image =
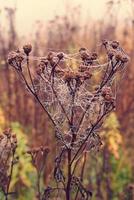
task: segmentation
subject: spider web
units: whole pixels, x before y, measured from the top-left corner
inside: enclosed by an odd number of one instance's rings
[[[77,149],[81,142],[87,135],[83,136],[84,131],[90,127],[95,123],[99,115],[103,112],[104,108],[104,104],[103,99],[101,95],[96,97],[96,101],[93,102],[92,100],[94,97],[95,87],[99,86],[100,82],[104,75],[104,73],[107,78],[109,71],[107,71],[108,65],[112,65],[106,60],[108,59],[103,58],[104,62],[103,64],[100,57],[93,61],[93,63],[88,66],[85,62],[83,62],[81,58],[79,53],[74,53],[70,54],[68,53],[64,53],[64,56],[57,65],[56,68],[60,71],[65,73],[69,71],[73,73],[78,71],[78,67],[82,64],[83,67],[87,67],[91,71],[92,75],[91,79],[84,81],[77,90],[75,94],[74,100],[72,100],[72,92],[75,88],[76,80],[72,80],[72,90],[71,92],[66,81],[65,83],[64,77],[57,74],[53,77],[51,76],[52,72],[52,67],[49,63],[45,68],[44,71],[41,75],[36,77],[34,70],[31,70],[34,78],[34,85],[36,92],[45,108],[49,114],[50,114],[56,125],[64,134],[64,138],[69,145],[72,136],[71,134],[72,128],[68,129],[68,123],[71,117],[72,109],[74,113],[74,129],[78,128],[81,117],[85,113],[82,124],[79,128],[77,135],[78,139],[74,144],[74,148]],[[117,81],[121,80],[124,75],[126,70],[122,69],[123,75],[118,73],[120,75],[114,77],[108,82],[108,86],[112,87],[113,96],[116,100],[116,93],[119,88],[119,84],[117,87]],[[43,56],[42,57],[38,56],[29,56],[29,60],[32,64],[35,62],[39,64],[47,58]],[[95,147],[99,142],[98,136],[93,136],[90,141],[94,141],[91,143],[95,143]],[[54,61],[57,62],[57,51],[52,52],[54,57]],[[22,65],[25,65],[27,61],[27,57],[25,57]],[[89,150],[93,144],[88,144]],[[87,104],[89,108],[87,109]]]

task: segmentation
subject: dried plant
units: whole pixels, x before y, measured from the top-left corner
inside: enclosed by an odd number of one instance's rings
[[[13,169],[14,165],[18,162],[18,156],[16,156],[17,140],[16,135],[12,133],[10,129],[8,129],[4,131],[3,134],[0,135],[0,187],[4,194],[5,198],[5,200],[8,200],[8,196],[13,194],[15,192],[10,192],[10,185],[12,177]]]
[[[87,152],[94,150],[98,150],[102,143],[99,135],[99,131],[106,116],[115,108],[116,92],[114,88],[114,81],[117,80],[129,59],[128,57],[117,41],[108,41],[104,40],[102,43],[106,53],[106,57],[102,59],[106,59],[105,64],[100,64],[99,56],[95,52],[91,53],[85,48],[80,48],[79,52],[75,54],[66,54],[62,52],[49,52],[46,57],[34,57],[30,56],[32,49],[32,45],[25,45],[22,51],[18,50],[10,53],[8,57],[8,62],[15,70],[24,83],[27,89],[35,98],[47,114],[55,128],[55,136],[57,143],[58,152],[55,160],[54,173],[54,177],[57,187],[55,188],[48,186],[44,191],[42,200],[46,200],[54,196],[58,198],[59,194],[61,196],[60,190],[66,193],[64,199],[69,200],[73,198],[87,200],[92,196],[92,192],[83,185],[82,177],[79,178],[76,172],[82,157]],[[36,70],[30,67],[30,59],[34,59],[38,60],[39,64]],[[85,163],[81,169],[83,175]],[[68,173],[63,169],[65,165]]]
[[[36,170],[37,174],[37,198],[40,200],[42,200],[42,195],[43,195],[41,191],[41,180],[42,174],[44,171],[46,161],[48,153],[49,153],[49,149],[42,146],[39,146],[41,147],[31,149],[26,152],[31,156],[32,163]]]

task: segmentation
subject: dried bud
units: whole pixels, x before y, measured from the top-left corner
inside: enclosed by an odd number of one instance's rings
[[[13,51],[9,53],[7,61],[9,65],[13,66],[13,62],[16,58],[16,52]]]
[[[111,46],[115,49],[119,46],[119,42],[117,41],[112,41]]]
[[[2,141],[4,137],[3,135],[0,135],[0,141]]]
[[[106,94],[104,98],[106,101],[111,101],[112,99],[111,95],[107,94]]]
[[[89,59],[87,60],[91,59],[89,55],[86,51],[80,51],[80,55],[82,59],[82,60],[86,60]]]
[[[102,43],[105,47],[108,43],[108,42],[105,38],[103,41],[102,39]]]
[[[107,95],[111,95],[112,93],[111,87],[106,86],[102,88],[102,95],[103,97]]]
[[[7,136],[9,139],[11,136],[11,129],[10,128],[8,129],[4,131],[3,130],[3,134]]]
[[[18,53],[14,51],[14,52],[9,53],[7,61],[9,65],[10,65],[18,70],[22,70],[21,65],[21,64],[24,59],[24,54],[19,52]]]
[[[129,57],[120,52],[118,53],[117,53],[115,57],[118,62],[121,61],[123,63],[125,63],[129,61]]]
[[[41,60],[41,63],[47,66],[48,64],[48,60],[45,58]]]
[[[47,56],[47,60],[49,60],[49,61],[53,59],[54,55],[55,54],[51,51],[50,51]]]
[[[12,138],[16,138],[16,134],[13,133],[12,136]]]
[[[52,59],[50,60],[50,64],[53,68],[56,64],[56,60]]]
[[[125,63],[129,61],[129,57],[127,56],[123,56],[122,58],[122,62]]]
[[[88,79],[92,77],[92,75],[90,71],[85,71],[83,76],[84,80]]]
[[[80,52],[86,51],[86,48],[82,47],[79,49],[79,53]]]
[[[96,60],[98,56],[96,52],[95,52],[93,53],[92,54],[91,59],[94,60]]]
[[[68,82],[72,79],[72,75],[71,72],[67,71],[69,72],[65,72],[63,79],[64,79],[66,83],[66,80]]]
[[[78,70],[80,71],[78,72],[83,72],[88,70],[88,67],[84,65],[80,64],[82,65],[80,65]]]
[[[111,60],[115,54],[115,52],[111,47],[108,51],[108,56]]]
[[[39,75],[39,77],[42,73],[42,68],[40,66],[36,71],[37,75]]]
[[[64,53],[61,52],[57,54],[57,56],[60,60],[64,58]]]
[[[32,51],[32,47],[31,44],[27,44],[23,46],[24,53],[28,56],[31,51]]]

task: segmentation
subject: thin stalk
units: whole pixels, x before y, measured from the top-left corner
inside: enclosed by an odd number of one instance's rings
[[[79,148],[76,153],[71,162],[71,166],[73,162],[81,150],[83,146],[89,137],[90,135],[98,124],[103,118],[107,113],[108,115],[108,112],[105,112],[97,121],[92,127],[89,132],[89,133]],[[113,108],[109,111],[110,112]],[[84,152],[84,149],[83,150]]]
[[[12,155],[12,159],[10,171],[8,183],[6,192],[5,196],[5,200],[8,200],[9,190],[12,177],[13,171],[14,161],[15,151],[11,152],[14,153]]]
[[[36,92],[34,84],[31,73],[29,65],[29,56],[27,56],[27,68],[30,79],[34,92],[35,94]]]
[[[87,153],[86,151],[84,154],[84,159],[83,163],[80,177],[80,181],[83,182],[84,172],[86,163]],[[77,200],[77,198],[79,194],[79,189],[77,189],[76,196],[75,195],[75,200]]]
[[[71,149],[69,149],[68,152],[68,167],[67,165],[68,169],[68,179],[66,189],[66,200],[71,200],[71,195],[70,191],[71,187],[70,189],[71,179],[71,163],[70,165],[71,161]]]
[[[38,195],[38,199],[41,200],[41,190],[40,183],[41,173],[37,172],[37,185]]]

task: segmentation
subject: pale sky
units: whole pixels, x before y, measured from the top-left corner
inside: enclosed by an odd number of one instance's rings
[[[8,6],[8,7],[12,7],[16,6],[17,7],[16,18],[17,29],[20,33],[24,34],[26,30],[28,32],[32,31],[36,21],[39,20],[45,23],[49,20],[50,20],[56,15],[61,15],[66,12],[65,9],[65,5],[70,3],[72,7],[76,5],[81,5],[82,12],[82,16],[85,16],[90,15],[92,18],[97,19],[101,18],[103,15],[105,7],[105,3],[109,0],[0,0],[0,11],[1,9],[0,17],[0,21],[3,25],[6,24],[5,19],[5,15],[4,8]],[[126,4],[122,12],[127,12],[127,8]]]

